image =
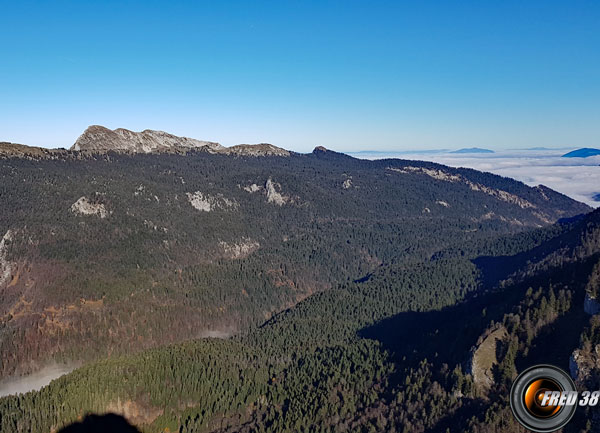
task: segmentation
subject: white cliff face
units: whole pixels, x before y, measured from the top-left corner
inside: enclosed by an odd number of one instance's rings
[[[266,194],[268,202],[275,204],[279,206],[283,206],[285,204],[289,201],[289,197],[282,195],[277,189],[281,188],[280,184],[273,182],[271,178],[269,178],[265,185]]]
[[[238,207],[238,203],[234,200],[228,199],[220,195],[215,196],[197,191],[193,193],[186,193],[189,202],[192,207],[199,211],[205,212],[209,212],[220,209],[221,210],[235,209]]]
[[[104,204],[98,203],[92,203],[84,196],[71,205],[71,211],[76,214],[83,215],[90,215],[97,216],[103,219],[106,218],[109,214]]]
[[[201,149],[209,151],[217,151],[224,148],[220,144],[212,142],[198,140],[185,137],[180,137],[161,131],[149,130],[145,130],[141,132],[136,132],[121,128],[113,130],[97,125],[93,125],[88,128],[76,141],[70,150],[107,151],[111,150],[138,153],[144,153],[196,149]]]
[[[9,229],[5,234],[0,241],[0,286],[2,286],[10,280],[12,273],[12,264],[8,260],[7,256],[8,254],[8,245],[13,238],[13,232]]]
[[[183,152],[194,149],[212,153],[240,156],[277,156],[286,157],[290,155],[289,151],[267,143],[253,144],[243,144],[230,147],[225,147],[215,142],[197,140],[192,138],[176,136],[163,131],[147,130],[136,132],[121,128],[113,130],[99,125],[92,125],[86,129],[82,135],[78,138],[70,150],[75,151],[106,152],[110,151],[136,153]]]

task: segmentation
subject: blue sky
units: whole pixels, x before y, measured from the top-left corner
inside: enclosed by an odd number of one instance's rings
[[[491,149],[540,146],[600,146],[600,1],[442,1],[395,2],[347,1],[212,1],[208,2],[156,1],[78,1],[0,2],[0,140],[50,147],[68,147],[89,124],[138,130],[155,129],[228,144],[268,142],[298,151],[310,151],[316,144],[343,151],[487,147]]]

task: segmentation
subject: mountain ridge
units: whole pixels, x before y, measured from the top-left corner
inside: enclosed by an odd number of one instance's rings
[[[336,281],[363,276],[393,257],[427,257],[454,242],[537,228],[589,211],[588,207],[550,189],[536,188],[499,176],[427,162],[399,160],[360,160],[319,147],[311,154],[292,154],[286,158],[234,158],[208,152],[131,154],[113,153],[90,157],[72,158],[86,153],[65,151],[69,157],[31,161],[27,158],[14,158],[0,163],[1,190],[4,211],[0,216],[0,235],[10,234],[3,257],[8,276],[0,287],[0,352],[13,354],[2,366],[1,376],[31,370],[54,358],[58,361],[78,356],[73,347],[89,347],[89,358],[96,359],[108,353],[123,353],[194,337],[204,332],[246,328],[314,293],[328,289]],[[101,333],[111,315],[121,323],[108,334],[97,335],[98,343],[90,347],[86,332]],[[127,331],[136,328],[147,337],[139,339]],[[398,249],[395,245],[403,242],[409,246]]]
[[[49,159],[59,157],[79,158],[83,155],[97,155],[112,152],[130,154],[147,154],[170,153],[184,154],[190,152],[204,152],[208,153],[248,157],[273,156],[287,157],[294,153],[269,143],[247,144],[240,144],[226,147],[216,142],[199,140],[187,137],[181,137],[163,131],[146,129],[140,132],[136,132],[122,128],[112,130],[100,125],[91,125],[81,134],[69,149],[59,148],[45,148],[9,142],[0,142],[0,157],[13,157],[37,159]]]
[[[0,378],[31,373],[50,362],[83,365],[40,391],[0,398],[0,430],[15,433],[56,431],[85,413],[117,413],[149,432],[248,432],[319,431],[316,426],[330,424],[334,431],[395,431],[391,428],[366,429],[380,418],[408,433],[445,432],[447,423],[466,425],[465,417],[480,416],[485,404],[471,389],[481,388],[479,375],[460,370],[469,350],[494,322],[503,325],[502,342],[514,337],[527,344],[527,329],[534,339],[541,327],[570,309],[576,313],[583,302],[580,285],[599,249],[598,212],[550,189],[475,170],[401,159],[363,160],[318,147],[311,153],[279,158],[233,158],[205,151],[151,153],[66,151],[55,158],[13,158],[0,161],[0,192],[4,209],[0,214]],[[508,378],[513,364],[509,349],[500,344],[497,356],[479,370],[489,371],[500,365]],[[416,389],[424,397],[415,411],[411,394]],[[448,413],[448,417],[422,417],[423,409],[432,414]],[[498,395],[507,395],[498,379]]]
[[[136,153],[144,153],[159,152],[188,149],[205,149],[208,151],[217,151],[223,148],[219,143],[207,141],[202,141],[186,137],[179,137],[163,131],[145,129],[139,133],[122,128],[112,130],[100,125],[91,125],[79,136],[73,145],[69,150],[78,151],[85,150],[102,152],[111,150],[116,151],[126,151]]]
[[[111,130],[101,125],[92,125],[86,129],[69,150],[74,151],[88,151],[101,153],[110,151],[130,153],[184,153],[191,150],[231,155],[246,156],[289,156],[290,152],[284,149],[267,143],[251,144],[242,144],[226,147],[216,142],[198,140],[192,138],[176,136],[167,132],[147,129],[138,133],[122,128]]]
[[[567,153],[561,156],[563,157],[570,158],[574,158],[578,157],[585,158],[592,156],[600,155],[600,149],[592,148],[580,148]]]

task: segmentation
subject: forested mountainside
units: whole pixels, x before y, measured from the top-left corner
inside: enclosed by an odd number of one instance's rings
[[[38,392],[0,399],[0,431],[54,431],[88,412],[117,412],[146,431],[407,431],[486,431],[488,425],[508,431],[515,427],[505,410],[507,382],[522,364],[535,357],[542,339],[564,329],[564,317],[575,314],[581,326],[569,333],[567,361],[586,322],[582,301],[598,254],[598,211],[575,219],[591,209],[545,187],[532,188],[508,178],[424,162],[397,160],[364,161],[319,148],[309,155],[248,157],[194,151],[181,154],[64,153],[57,157],[0,158],[0,347],[2,376],[32,371],[52,361],[88,363]],[[486,355],[490,334],[498,349]],[[228,339],[202,338],[213,335],[233,335]]]
[[[206,339],[154,349],[131,356],[116,357],[88,365],[55,381],[40,392],[0,399],[3,431],[49,431],[91,412],[117,411],[145,431],[218,432],[335,431],[402,431],[411,432],[438,431],[505,432],[522,431],[513,420],[507,403],[509,386],[517,371],[542,360],[567,368],[576,353],[583,386],[599,377],[598,362],[592,355],[597,340],[597,317],[584,313],[584,298],[597,283],[600,258],[600,210],[582,220],[562,226],[558,231],[541,230],[533,234],[506,236],[485,248],[497,255],[480,257],[478,249],[467,247],[459,254],[448,253],[445,258],[425,261],[419,266],[397,264],[380,266],[368,279],[346,283],[312,296],[273,318],[259,328],[228,340]],[[524,259],[507,277],[483,288],[480,275],[519,255]],[[591,431],[594,418],[581,412],[565,431]],[[537,254],[559,237],[563,239],[564,258]]]

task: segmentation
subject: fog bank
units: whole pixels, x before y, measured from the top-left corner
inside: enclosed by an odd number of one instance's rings
[[[0,397],[28,392],[38,390],[47,385],[53,380],[71,372],[76,368],[75,366],[61,365],[50,365],[34,373],[23,376],[15,376],[4,379],[0,381]]]

